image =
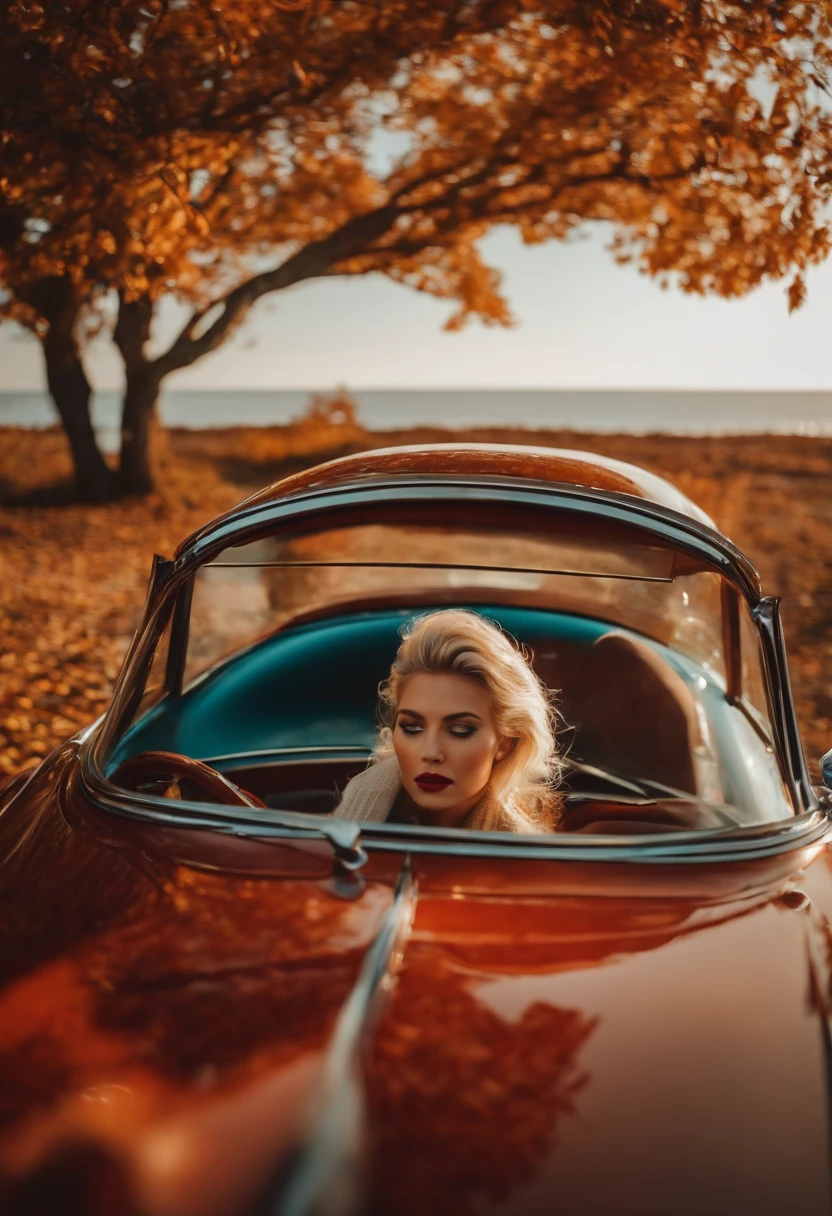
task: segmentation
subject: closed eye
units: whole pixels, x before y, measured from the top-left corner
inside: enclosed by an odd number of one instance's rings
[[[473,725],[457,725],[449,728],[449,733],[455,738],[462,739],[466,739],[472,736],[476,732],[477,727]],[[415,722],[401,721],[396,724],[404,734],[412,736],[422,732],[423,728]]]

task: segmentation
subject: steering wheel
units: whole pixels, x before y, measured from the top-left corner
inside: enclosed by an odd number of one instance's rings
[[[128,758],[119,765],[109,778],[113,783],[138,792],[158,792],[151,787],[166,787],[184,780],[193,784],[213,801],[226,805],[243,806],[266,809],[265,804],[255,795],[238,787],[223,775],[203,762],[181,754],[162,751],[147,751]]]

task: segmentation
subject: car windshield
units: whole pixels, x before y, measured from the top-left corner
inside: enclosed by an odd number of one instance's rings
[[[496,622],[526,648],[539,677],[555,697],[561,715],[560,750],[567,758],[571,830],[597,830],[598,799],[632,817],[649,826],[655,805],[673,803],[671,821],[676,828],[720,828],[768,822],[794,814],[771,741],[759,637],[742,603],[739,630],[725,628],[726,588],[720,573],[635,529],[568,527],[502,529],[473,515],[460,527],[428,518],[353,523],[262,538],[226,548],[199,569],[180,594],[180,609],[160,642],[131,726],[115,750],[114,762],[146,750],[174,751],[200,759],[259,795],[269,807],[332,813],[347,780],[365,765],[375,740],[378,683],[388,674],[405,620],[435,608],[464,606]],[[739,673],[744,687],[728,690],[728,670]],[[734,636],[738,654],[725,654]]]
[[[652,543],[581,536],[499,535],[485,529],[370,524],[326,530],[288,538],[271,538],[228,549],[198,571],[194,584],[185,673],[186,683],[228,654],[311,614],[339,613],[359,603],[405,602],[420,606],[495,602],[584,614],[638,631],[694,659],[719,682],[725,679],[720,598],[720,576],[710,571],[686,572],[681,555]]]

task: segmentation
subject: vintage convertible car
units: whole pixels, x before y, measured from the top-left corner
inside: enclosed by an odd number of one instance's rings
[[[389,449],[334,461],[265,489],[184,541],[172,560],[155,557],[144,615],[105,716],[0,791],[0,1209],[13,1214],[208,1216],[471,1213],[817,1214],[830,1212],[832,881],[828,792],[811,786],[797,730],[776,599],[763,598],[754,568],[696,507],[667,482],[629,465],[577,452],[476,445]],[[532,649],[538,674],[558,693],[568,765],[562,831],[542,837],[348,821],[329,816],[347,779],[365,766],[374,735],[375,692],[394,655],[403,620],[448,603],[483,612]]]

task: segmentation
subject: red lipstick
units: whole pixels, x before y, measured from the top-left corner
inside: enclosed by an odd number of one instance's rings
[[[427,793],[434,792],[439,792],[443,790],[453,783],[451,779],[447,778],[435,773],[423,772],[414,779],[416,784],[422,791]]]

